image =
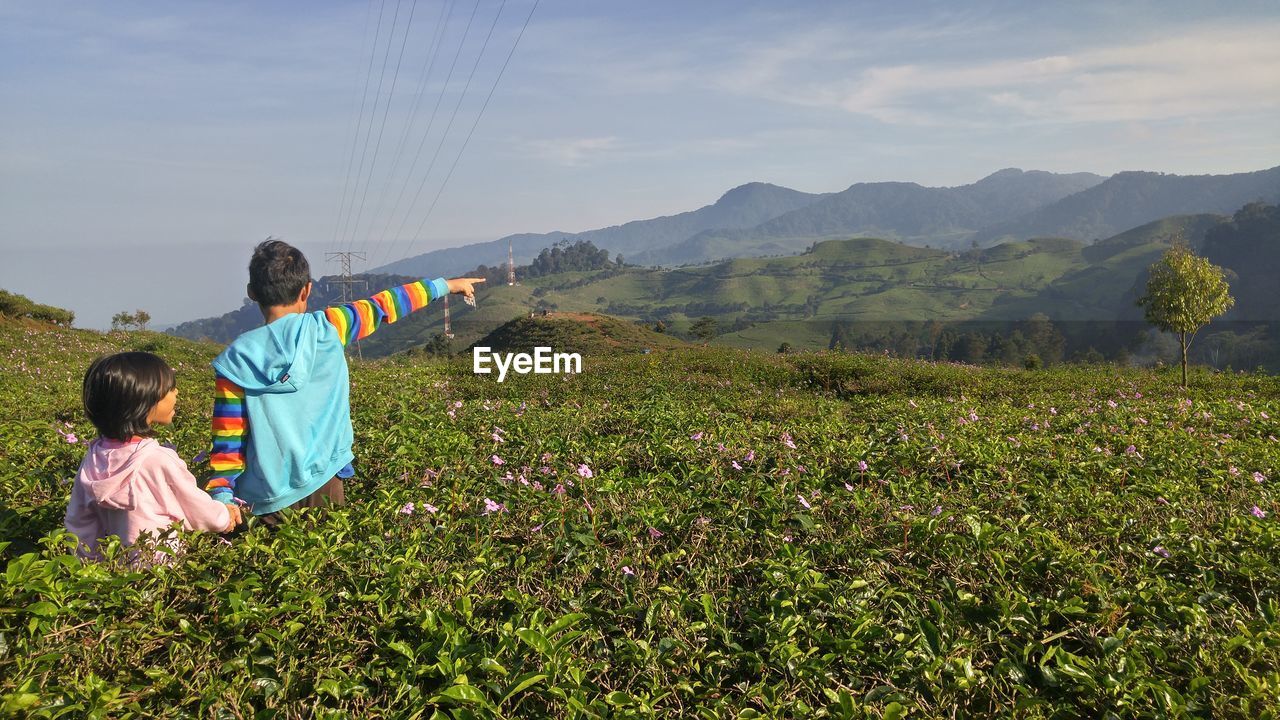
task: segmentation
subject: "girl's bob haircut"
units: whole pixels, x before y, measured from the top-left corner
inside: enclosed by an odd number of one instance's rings
[[[90,366],[84,375],[82,398],[86,414],[101,436],[126,443],[135,436],[150,437],[154,432],[146,419],[152,408],[176,386],[176,372],[161,358],[148,352],[125,352],[98,358]]]

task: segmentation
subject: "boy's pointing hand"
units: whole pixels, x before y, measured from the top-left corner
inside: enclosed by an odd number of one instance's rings
[[[486,278],[454,278],[447,280],[447,283],[450,293],[461,294],[468,298],[474,298],[474,285],[485,282]]]

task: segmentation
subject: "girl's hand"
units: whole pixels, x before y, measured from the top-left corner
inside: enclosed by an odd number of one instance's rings
[[[474,285],[485,282],[486,278],[454,278],[447,280],[449,292],[455,294],[462,294],[464,297],[474,299]]]

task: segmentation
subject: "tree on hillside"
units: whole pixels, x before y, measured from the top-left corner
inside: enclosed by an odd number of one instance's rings
[[[1146,321],[1164,331],[1177,333],[1181,349],[1182,387],[1187,385],[1187,350],[1197,331],[1233,306],[1234,300],[1230,294],[1223,269],[1196,255],[1183,243],[1177,242],[1151,268],[1145,295],[1136,302],[1144,308]]]
[[[691,325],[690,331],[693,336],[704,341],[704,343],[716,335],[718,322],[710,316],[704,316]]]
[[[132,313],[123,311],[115,314],[112,318],[112,330],[126,330],[132,328],[138,330],[145,330],[151,319],[149,313],[140,309]]]

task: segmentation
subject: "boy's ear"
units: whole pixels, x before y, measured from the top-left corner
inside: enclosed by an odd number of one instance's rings
[[[302,303],[306,303],[309,299],[312,289],[312,282],[308,282],[299,293],[298,302]]]

